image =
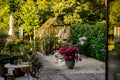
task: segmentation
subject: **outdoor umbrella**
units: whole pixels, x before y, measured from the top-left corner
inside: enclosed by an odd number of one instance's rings
[[[10,35],[14,35],[14,29],[13,31],[14,23],[14,19],[12,15],[10,17],[10,26],[8,34],[8,35],[12,36]]]

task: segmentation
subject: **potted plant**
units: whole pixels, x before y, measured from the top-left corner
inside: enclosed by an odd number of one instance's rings
[[[74,46],[70,45],[71,46],[64,44],[58,51],[58,53],[62,55],[65,60],[65,64],[69,69],[73,69],[73,68],[75,64],[75,60],[80,60],[81,62],[81,59],[78,55],[78,48]]]
[[[12,37],[10,37],[6,39],[6,45],[3,51],[6,52],[7,52],[12,55],[9,57],[11,57],[10,59],[10,63],[13,64],[17,64],[17,63],[19,60],[20,59],[24,60],[22,61],[27,61],[28,59],[28,54],[29,56],[28,52],[29,54],[32,50],[32,46],[28,43],[28,41],[21,40],[15,37],[10,38]]]

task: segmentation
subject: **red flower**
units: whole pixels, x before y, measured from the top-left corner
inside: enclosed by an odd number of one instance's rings
[[[69,56],[69,59],[73,59],[73,56]]]
[[[61,54],[70,53],[76,51],[78,51],[78,48],[73,46],[69,46],[68,48],[62,48],[64,47],[60,48],[58,52]]]
[[[75,59],[78,60],[82,61],[82,59],[80,57],[76,56]]]
[[[73,56],[64,56],[65,59],[73,59]]]
[[[61,54],[64,54],[66,49],[64,48],[60,48],[58,52]]]
[[[78,48],[73,46],[69,46],[68,48],[63,47],[59,49],[58,53],[59,51],[60,54],[64,54],[71,53],[69,55],[65,55],[64,58],[67,59],[72,59],[81,60],[79,61],[83,60],[79,57],[74,55],[76,54],[76,51],[78,51]],[[74,56],[75,56],[75,57],[74,58]]]
[[[78,48],[73,46],[69,46],[66,50],[65,52],[68,53],[75,52],[73,51],[78,51]]]
[[[64,56],[65,59],[69,59],[69,56]]]

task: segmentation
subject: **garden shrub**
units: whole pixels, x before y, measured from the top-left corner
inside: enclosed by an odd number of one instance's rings
[[[83,36],[86,36],[87,38],[87,40],[83,46],[79,46],[80,53],[83,54],[87,55],[88,56],[93,57],[100,60],[105,60],[105,45],[106,39],[105,41],[106,36],[105,38],[106,34],[105,36],[106,31],[106,27],[105,23],[101,23],[91,24],[92,25],[88,24],[84,24],[76,23],[71,25],[72,38],[71,40],[72,44],[77,44],[79,38]]]
[[[5,40],[8,36],[9,35],[4,32],[5,31],[0,30],[0,51],[3,50],[3,49],[5,45]]]
[[[1,30],[0,31],[0,39],[4,39],[4,38],[8,37],[8,34]]]
[[[41,51],[41,43],[40,45],[41,41],[42,40],[36,40],[36,51]]]

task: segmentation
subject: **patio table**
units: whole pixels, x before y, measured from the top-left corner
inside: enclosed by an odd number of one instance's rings
[[[13,71],[18,68],[27,68],[31,67],[31,66],[30,62],[23,62],[20,64],[16,64],[18,65],[8,63],[3,66],[8,69],[8,73],[9,75],[13,75],[14,77]],[[29,73],[31,72],[27,73],[28,77],[30,74]],[[28,78],[28,80],[29,80],[29,79]]]
[[[0,80],[6,80],[4,78],[0,76]]]

